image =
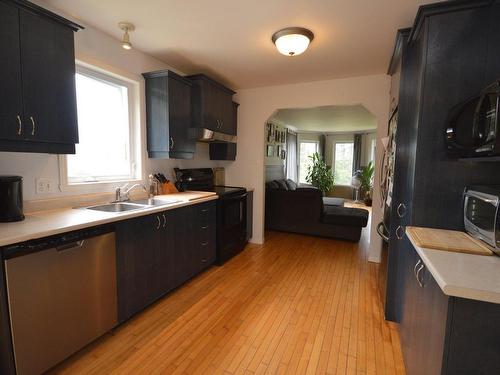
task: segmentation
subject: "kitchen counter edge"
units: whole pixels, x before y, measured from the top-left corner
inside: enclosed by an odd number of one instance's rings
[[[111,213],[98,211],[88,210],[84,208],[71,208],[38,212],[27,214],[25,220],[20,222],[4,223],[0,223],[0,248],[14,244],[21,243],[27,241],[51,236],[96,226],[103,225],[174,209],[216,200],[219,198],[214,194],[207,196],[191,200],[183,201],[169,205],[159,206],[121,213]],[[41,223],[45,224],[40,228]],[[49,224],[52,220],[53,224]]]
[[[446,251],[424,248],[417,246],[410,233],[406,233],[407,236],[425,265],[430,272],[445,295],[462,298],[500,304],[500,273],[497,272],[500,268],[500,257],[495,255],[491,256],[476,255]]]

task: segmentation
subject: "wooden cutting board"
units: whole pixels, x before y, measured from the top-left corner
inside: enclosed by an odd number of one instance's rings
[[[406,230],[407,235],[411,237],[416,245],[423,248],[479,255],[493,255],[493,252],[483,243],[464,232],[458,231],[429,228],[415,227],[407,227]]]

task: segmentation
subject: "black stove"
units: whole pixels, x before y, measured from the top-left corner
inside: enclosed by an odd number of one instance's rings
[[[209,168],[187,169],[181,169],[175,168],[176,182],[176,186],[179,191],[214,191],[218,196],[217,205],[217,220],[216,224],[217,242],[217,263],[222,264],[243,250],[247,242],[247,194],[246,189],[242,187],[220,186],[214,185],[214,175],[213,170]]]

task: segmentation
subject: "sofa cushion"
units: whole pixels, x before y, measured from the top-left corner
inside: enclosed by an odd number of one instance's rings
[[[345,200],[343,198],[327,197],[323,197],[323,201],[324,205],[337,206],[344,206],[344,204]]]
[[[288,180],[287,178],[286,183],[288,187],[289,188],[287,189],[292,191],[297,189],[297,185],[293,180],[289,179]]]
[[[289,190],[287,185],[286,180],[276,180],[276,182],[279,186],[279,189],[282,190]]]
[[[279,189],[279,186],[277,182],[275,181],[270,181],[266,183],[266,189]]]
[[[354,226],[359,226],[364,227],[367,225],[369,213],[367,210],[362,209],[327,205],[328,206],[324,206],[324,213],[322,219],[323,223],[339,225]]]

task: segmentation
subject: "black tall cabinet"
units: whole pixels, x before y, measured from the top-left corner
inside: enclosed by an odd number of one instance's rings
[[[398,273],[411,245],[404,234],[407,225],[463,230],[462,192],[467,185],[478,184],[500,184],[500,175],[497,162],[464,162],[448,156],[444,143],[446,121],[451,108],[474,95],[489,83],[500,77],[500,51],[498,47],[499,34],[498,17],[500,4],[494,1],[456,1],[440,3],[421,7],[408,40],[403,50],[400,90],[395,173],[389,247],[389,273]],[[388,316],[399,322],[401,315],[401,300],[404,289],[404,279],[399,274],[395,289],[388,297]]]

